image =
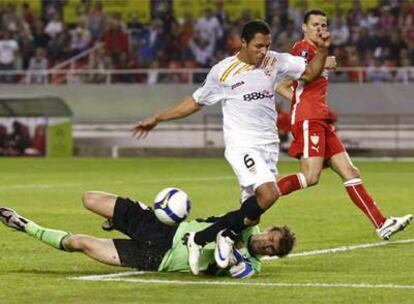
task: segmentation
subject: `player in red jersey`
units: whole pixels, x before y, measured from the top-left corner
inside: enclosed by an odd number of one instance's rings
[[[279,94],[292,101],[291,110],[291,116],[292,134],[294,139],[289,150],[289,155],[300,159],[301,165],[301,171],[279,179],[277,183],[281,195],[286,195],[294,191],[318,184],[321,172],[324,167],[329,167],[341,177],[349,197],[362,212],[368,217],[375,227],[378,235],[383,239],[387,240],[395,233],[405,228],[413,218],[411,214],[400,217],[393,217],[385,218],[370,195],[366,190],[360,177],[359,170],[353,164],[340,139],[337,137],[327,102],[328,76],[326,71],[316,80],[310,83],[306,83],[302,81],[286,81],[279,85],[277,90]],[[305,14],[302,27],[305,38],[294,45],[292,54],[304,57],[308,62],[316,55],[315,38],[320,33],[327,30],[327,17],[323,10],[311,10]],[[324,67],[328,69],[336,67],[335,58],[329,56]]]

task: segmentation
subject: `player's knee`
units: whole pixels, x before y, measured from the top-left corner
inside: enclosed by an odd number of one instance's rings
[[[342,178],[346,181],[352,180],[353,179],[360,178],[360,173],[358,168],[352,165],[351,165],[347,167],[341,172],[341,174]]]
[[[357,167],[353,166],[351,166],[350,173],[351,176],[349,176],[353,179],[358,178],[360,178],[360,171]]]
[[[307,174],[306,176],[305,174],[307,185],[309,186],[313,186],[318,184],[320,178],[320,174]]]
[[[98,199],[99,195],[94,191],[87,191],[83,193],[82,200],[83,204],[85,208],[90,210],[94,209],[94,205],[95,207],[98,202]]]
[[[88,243],[87,243],[85,238],[81,235],[72,235],[68,238],[67,239],[65,245],[65,247],[72,251],[83,251],[87,249],[88,247]]]

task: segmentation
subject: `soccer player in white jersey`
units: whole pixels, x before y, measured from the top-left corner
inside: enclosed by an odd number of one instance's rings
[[[217,264],[224,269],[228,265],[229,257],[233,243],[244,228],[258,223],[261,215],[279,198],[279,192],[276,185],[276,163],[278,159],[278,137],[274,118],[276,114],[275,108],[274,91],[280,81],[287,79],[300,79],[308,83],[318,78],[323,71],[330,43],[330,35],[326,30],[319,32],[317,41],[318,54],[307,65],[301,57],[269,50],[271,35],[269,26],[262,20],[253,20],[245,24],[241,33],[242,45],[239,53],[223,60],[214,66],[208,74],[205,83],[190,96],[185,98],[179,103],[136,124],[132,131],[137,138],[145,137],[158,123],[188,116],[200,110],[205,106],[221,102],[223,114],[223,128],[225,143],[225,157],[232,167],[238,179],[241,189],[241,208],[228,213],[213,225],[202,231],[189,234],[186,240],[189,253],[189,264],[193,274],[198,275],[198,263],[202,248],[206,244],[217,239],[215,256]]]

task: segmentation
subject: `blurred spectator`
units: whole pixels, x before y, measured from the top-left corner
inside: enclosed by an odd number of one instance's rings
[[[378,25],[383,29],[388,30],[390,30],[396,27],[397,23],[397,19],[396,18],[391,12],[390,7],[386,6],[383,6],[381,9],[380,16],[378,21]]]
[[[93,42],[94,41],[101,39],[102,36],[107,27],[109,19],[107,13],[104,9],[102,0],[96,0],[93,8],[89,14],[88,13],[87,22],[87,27],[91,34]]]
[[[225,50],[226,44],[226,34],[230,29],[231,27],[230,20],[227,13],[225,12],[224,7],[224,0],[216,0],[215,5],[215,9],[213,13],[214,17],[215,16],[219,23],[223,33],[221,37],[217,37],[216,46],[217,44],[216,49],[218,49]]]
[[[62,16],[63,12],[63,5],[66,0],[42,0],[42,19],[46,21],[45,22],[53,19],[55,15]]]
[[[85,26],[83,21],[79,21],[77,27],[71,31],[71,56],[74,56],[88,49],[91,43],[91,35],[89,31]]]
[[[22,14],[23,20],[31,27],[29,28],[33,28],[35,27],[35,23],[37,19],[33,11],[31,10],[29,2],[23,2],[21,6],[22,10]]]
[[[3,32],[3,36],[0,40],[0,72],[7,71],[11,71],[15,70],[16,66],[16,61],[19,49],[19,47],[16,40],[12,39],[10,31]],[[15,77],[11,75],[0,75],[0,81],[9,83],[14,81]]]
[[[294,26],[293,21],[289,21],[286,26],[285,30],[281,31],[277,37],[275,43],[271,45],[275,49],[281,52],[290,52],[292,47],[295,42],[301,39],[301,35],[297,32],[294,31]]]
[[[22,20],[20,16],[17,14],[16,9],[16,4],[9,2],[6,6],[6,11],[2,14],[1,25],[3,31],[8,31],[12,33],[17,32],[20,24]]]
[[[213,57],[214,51],[214,46],[211,41],[207,40],[205,40],[201,37],[196,35],[190,43],[190,48],[193,55],[197,64],[201,67],[207,68],[207,67],[211,66],[211,62]]]
[[[192,39],[194,32],[194,26],[195,22],[191,13],[189,12],[185,12],[184,14],[184,18],[181,24],[180,29],[181,29],[180,34],[180,43],[184,49],[188,47],[190,42]]]
[[[18,65],[17,69],[22,69],[26,70],[28,67],[30,58],[34,55],[34,50],[33,38],[30,32],[31,31],[21,30],[19,35],[18,38],[19,49],[20,59],[20,66]]]
[[[170,1],[159,1],[158,4],[155,9],[153,16],[153,20],[157,19],[161,20],[162,26],[162,32],[165,33],[169,33],[172,27],[178,23],[173,13]]]
[[[162,21],[159,19],[154,19],[151,23],[150,27],[144,29],[138,38],[140,47],[139,50],[139,59],[143,67],[148,67],[151,62],[155,59],[158,54],[162,49],[166,38],[163,31]]]
[[[59,14],[58,13],[54,13],[52,19],[47,24],[44,30],[44,31],[50,38],[54,38],[55,37],[63,31],[63,22],[62,22]]]
[[[201,38],[202,41],[207,41],[209,46],[210,46],[214,49],[218,40],[218,39],[222,38],[223,34],[223,29],[220,23],[217,18],[213,13],[212,8],[206,8],[205,11],[205,15],[197,20],[195,26],[195,35]]]
[[[350,28],[354,29],[353,28],[361,26],[361,21],[365,18],[364,13],[361,6],[361,2],[358,0],[354,0],[352,3],[352,7],[347,13],[346,18],[346,22]]]
[[[28,127],[24,125],[18,121],[14,121],[12,124],[12,133],[9,135],[7,145],[6,143],[7,155],[23,155],[25,151],[30,145],[30,138],[29,131]]]
[[[373,53],[374,57],[385,57],[385,53],[386,49],[390,42],[389,35],[388,35],[386,30],[382,28],[378,28],[372,37],[373,47]]]
[[[360,56],[368,50],[373,50],[374,48],[374,42],[370,34],[368,29],[364,27],[360,27],[358,35],[358,38],[355,43],[358,52]]]
[[[35,130],[30,149],[26,149],[26,154],[35,155],[45,155],[46,153],[46,126],[42,124],[40,124],[35,127]]]
[[[43,48],[39,47],[36,50],[36,52],[35,56],[30,59],[28,70],[27,78],[27,82],[33,84],[44,84],[48,83],[48,77],[47,73],[48,65],[48,61],[45,55],[45,51]]]
[[[49,41],[49,37],[44,31],[44,25],[42,21],[40,20],[36,20],[32,35],[34,48],[41,47],[46,49]]]
[[[398,27],[402,32],[404,38],[408,40],[413,39],[414,39],[414,2],[403,1],[401,4],[401,12],[398,17],[397,24],[398,22]]]
[[[350,34],[349,29],[344,19],[341,15],[338,15],[334,20],[334,22],[332,22],[332,26],[330,30],[331,32],[331,43],[333,47],[343,46],[347,43],[350,37]]]
[[[128,55],[126,52],[120,54],[119,61],[118,63],[115,67],[115,69],[122,70],[129,70],[136,69],[138,68],[138,64],[136,60]],[[136,83],[137,81],[137,75],[134,73],[130,74],[126,74],[122,73],[123,74],[117,74],[116,77],[115,82],[128,83]]]
[[[390,41],[387,47],[387,52],[386,52],[388,61],[389,60],[391,60],[396,63],[399,63],[400,55],[401,50],[409,48],[405,42],[402,37],[401,32],[399,29],[395,29],[391,31]]]
[[[58,63],[68,59],[70,57],[71,51],[70,45],[71,43],[71,36],[68,28],[65,24],[62,31],[50,39],[48,44],[47,51],[48,57],[52,66]]]
[[[227,36],[227,41],[226,43],[227,47],[226,49],[228,54],[233,55],[234,55],[240,50],[242,42],[241,39],[239,32],[240,31],[236,28],[232,28]]]
[[[112,70],[113,66],[112,61],[110,56],[106,54],[104,49],[100,48],[101,49],[98,49],[94,57],[92,57],[92,60],[89,65],[88,68],[95,71],[93,73],[88,75],[86,81],[90,83],[106,83],[109,77],[107,71]]]
[[[272,42],[271,49],[275,50],[276,48],[276,43],[278,35],[283,31],[283,27],[281,22],[282,22],[279,14],[278,13],[274,13],[276,14],[272,17],[270,25],[272,37]],[[239,32],[239,31],[237,28],[237,32]],[[298,32],[301,33],[301,32],[302,31]]]
[[[167,35],[165,39],[163,51],[162,52],[163,56],[167,62],[177,62],[182,61],[183,57],[183,52],[185,52],[185,46],[181,45],[180,40],[180,28],[178,24],[173,24],[172,27],[170,35]]]
[[[293,21],[294,29],[297,32],[302,32],[302,28],[303,20],[305,14],[308,9],[307,1],[305,0],[301,0],[303,1],[298,2],[296,7],[289,7],[288,12]]]
[[[130,20],[127,24],[128,29],[132,31],[141,32],[139,31],[143,30],[144,26],[140,21],[137,13],[133,13]]]
[[[374,8],[368,10],[367,18],[368,28],[371,30],[375,30],[377,27],[379,20],[379,16],[377,11],[378,10]]]
[[[392,76],[388,68],[384,65],[382,60],[379,58],[374,58],[374,64],[368,67],[367,69],[367,73],[366,77],[368,82],[375,83],[388,82],[392,80]]]
[[[106,52],[111,58],[113,63],[116,65],[118,62],[121,53],[128,53],[129,49],[128,36],[126,32],[121,28],[121,24],[117,20],[111,19],[108,24],[108,29],[104,33],[102,37]]]

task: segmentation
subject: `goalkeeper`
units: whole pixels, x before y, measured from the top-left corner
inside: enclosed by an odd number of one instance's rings
[[[159,221],[152,210],[141,202],[135,201],[112,194],[98,191],[87,191],[83,196],[83,205],[89,210],[107,219],[101,227],[106,230],[117,230],[127,235],[130,239],[106,238],[99,238],[87,235],[73,234],[63,231],[44,228],[34,222],[24,218],[11,209],[5,208],[0,208],[0,220],[7,226],[26,233],[55,248],[69,252],[81,252],[93,259],[105,264],[135,268],[139,270],[150,271],[175,272],[189,272],[187,247],[183,243],[182,239],[188,232],[201,230],[212,224],[218,218],[212,217],[207,219],[184,222],[175,227],[166,225]],[[216,266],[214,255],[215,243],[211,243],[204,247],[200,260],[200,270],[207,274],[216,275],[226,274],[234,278],[245,278],[261,271],[260,255],[283,257],[291,251],[295,242],[295,237],[287,227],[271,227],[260,233],[258,226],[254,226],[245,229],[233,249],[230,266],[223,271]]]

